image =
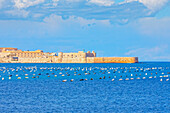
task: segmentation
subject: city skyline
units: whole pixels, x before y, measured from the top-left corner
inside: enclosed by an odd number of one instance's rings
[[[24,50],[35,50],[39,49],[48,52],[74,52],[83,50],[83,49],[92,51],[93,50],[97,52],[97,56],[102,57],[108,57],[112,56],[123,57],[139,57],[139,61],[170,61],[170,35],[169,31],[170,27],[170,2],[167,0],[97,0],[30,0],[0,0],[0,47],[15,47]]]

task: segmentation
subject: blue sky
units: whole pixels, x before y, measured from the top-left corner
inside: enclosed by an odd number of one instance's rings
[[[95,50],[98,56],[102,57],[103,56],[107,57],[116,56],[138,56],[141,61],[170,61],[170,0],[0,0],[0,47],[16,47],[25,50],[32,50],[41,49],[47,52],[74,52],[85,49],[86,51],[91,50],[89,51]]]

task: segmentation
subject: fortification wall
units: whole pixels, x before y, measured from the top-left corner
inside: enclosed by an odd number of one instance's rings
[[[96,57],[87,57],[86,59],[86,63],[94,63],[94,58]]]
[[[137,63],[138,62],[138,58],[136,57],[95,57],[94,59],[94,63]]]
[[[0,58],[0,63],[10,63],[11,62],[11,58]]]
[[[86,63],[86,58],[62,58],[62,61],[60,62],[55,62],[58,63]]]
[[[55,63],[88,63],[86,62],[93,63],[94,62],[94,58],[92,58],[96,56],[96,53],[93,51],[91,54],[89,50],[87,53],[86,53],[82,51],[77,52],[79,53],[66,53],[60,52],[58,55],[58,61],[57,59]]]
[[[65,58],[53,57],[49,57],[47,58],[18,58],[18,61],[15,61],[10,58],[0,58],[0,62],[3,63],[11,63],[9,62],[14,63],[136,63],[138,62],[138,58],[136,57],[93,57],[77,58]]]
[[[14,63],[51,63],[52,61],[52,59],[50,58],[18,58],[18,61],[11,61]]]
[[[138,62],[138,58],[136,57],[88,57],[84,58],[62,58],[61,57],[60,62],[55,62],[58,63],[136,63]]]
[[[7,57],[9,54],[10,56],[10,53],[6,53],[0,52],[0,58]]]
[[[14,63],[14,62],[17,63],[134,63],[138,62],[138,58],[136,57],[96,57],[96,53],[93,51],[92,50],[92,54],[89,50],[86,54],[84,51],[78,51],[78,53],[64,53],[62,52],[58,53],[58,56],[54,55],[53,55],[50,53],[45,53],[41,50],[33,51],[25,51],[17,50],[17,48],[5,48],[1,49],[5,51],[1,52],[0,53],[0,62],[7,63],[11,62]]]

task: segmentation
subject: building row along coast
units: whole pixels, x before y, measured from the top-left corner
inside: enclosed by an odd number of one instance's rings
[[[0,63],[138,63],[138,57],[96,57],[96,53],[94,51],[90,52],[91,51],[86,52],[82,51],[78,51],[77,53],[67,53],[59,52],[58,54],[54,53],[44,52],[42,50],[30,51],[23,51],[16,48],[10,48],[4,47],[6,48],[0,48]]]

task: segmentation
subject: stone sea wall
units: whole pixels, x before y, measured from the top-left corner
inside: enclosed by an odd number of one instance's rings
[[[136,57],[92,57],[76,58],[64,58],[54,57],[50,57],[48,58],[19,58],[16,60],[15,60],[11,58],[0,58],[0,63],[136,63],[138,62],[138,58]]]
[[[59,52],[58,55],[58,57],[56,53],[43,52],[42,50],[30,51],[29,50],[25,51],[19,50],[16,48],[12,48],[6,47],[8,48],[0,48],[0,63],[137,63],[138,61],[138,57],[96,57],[96,55],[95,51],[90,52],[90,51],[85,52],[83,51],[79,51],[76,53],[67,53]]]

